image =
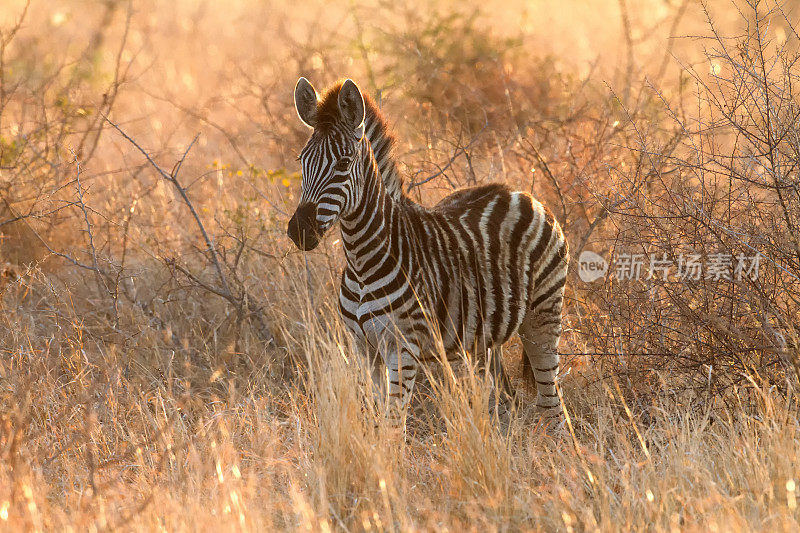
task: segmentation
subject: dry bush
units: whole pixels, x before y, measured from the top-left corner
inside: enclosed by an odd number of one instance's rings
[[[793,315],[797,271],[793,46],[798,42],[786,20],[783,47],[765,43],[767,10],[732,44],[727,25],[710,34],[709,59],[721,65],[715,77],[665,59],[695,50],[697,41],[663,47],[661,39],[697,14],[686,4],[601,2],[625,60],[578,66],[552,54],[564,38],[515,23],[546,7],[489,4],[478,10],[441,2],[431,8],[418,2],[347,6],[246,2],[144,2],[13,3],[0,9],[0,450],[0,526],[11,529],[324,530],[797,529],[796,485],[800,448],[795,381],[790,372],[796,348]],[[398,151],[412,195],[428,205],[457,186],[499,179],[540,196],[564,224],[573,250],[668,252],[762,251],[768,259],[758,283],[645,281],[584,283],[571,274],[562,391],[569,418],[564,439],[543,434],[525,403],[502,424],[491,414],[489,383],[468,364],[432,371],[417,392],[405,435],[388,425],[374,402],[364,363],[354,355],[335,308],[341,253],[334,235],[306,256],[293,249],[284,230],[300,190],[295,157],[308,134],[292,110],[291,88],[301,73],[321,87],[341,76],[351,76],[378,97],[400,140]],[[514,342],[506,350],[509,367],[520,357]],[[591,365],[575,353],[603,353]],[[580,2],[569,24],[588,16]],[[769,127],[758,118],[770,99]]]
[[[663,90],[650,86],[669,116],[658,123],[649,118],[629,114],[630,147],[636,159],[608,167],[608,192],[598,192],[604,206],[597,217],[616,227],[590,236],[595,248],[618,259],[604,282],[587,290],[582,306],[607,310],[605,317],[587,313],[583,326],[590,351],[616,355],[597,359],[610,373],[623,374],[635,388],[651,387],[659,372],[670,375],[670,393],[693,390],[692,401],[702,405],[717,396],[732,401],[723,392],[758,378],[784,391],[797,381],[797,337],[796,326],[799,272],[796,249],[798,203],[796,169],[797,108],[794,91],[798,53],[795,39],[777,41],[767,36],[771,21],[783,21],[790,32],[794,29],[778,6],[768,9],[758,1],[744,5],[740,32],[730,37],[720,33],[707,10],[711,34],[702,39],[706,60],[695,67],[685,67],[682,82],[686,87],[686,102],[668,101]],[[642,280],[616,279],[614,269],[622,254],[638,254],[643,259]],[[694,258],[707,268],[698,275],[681,276],[678,270],[681,254],[687,262]],[[674,261],[667,278],[657,268],[651,271],[651,258]],[[714,262],[727,267],[719,275],[707,269]],[[759,266],[749,273],[755,255],[760,253]]]

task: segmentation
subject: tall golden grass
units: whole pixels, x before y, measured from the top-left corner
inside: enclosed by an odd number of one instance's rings
[[[797,399],[796,262],[795,113],[794,77],[792,16],[771,4],[648,2],[484,3],[480,10],[454,2],[297,3],[65,1],[5,2],[0,12],[0,530],[452,530],[797,530],[800,439]],[[299,74],[321,86],[347,75],[377,97],[399,136],[398,154],[413,198],[430,205],[457,186],[500,179],[538,195],[563,222],[571,245],[603,252],[741,249],[743,241],[769,256],[761,283],[621,283],[609,276],[591,285],[570,274],[561,391],[568,418],[563,436],[545,434],[526,401],[502,424],[491,415],[489,385],[467,364],[433,370],[416,393],[404,433],[389,425],[374,404],[367,374],[337,316],[336,301],[341,254],[333,234],[312,255],[296,252],[284,232],[300,190],[296,156],[308,133],[293,114],[292,89]],[[734,135],[764,138],[759,96],[771,97],[775,132],[760,153]],[[505,361],[524,401],[533,393],[516,374],[520,346],[510,342]],[[744,114],[724,114],[735,92],[718,80],[739,75]],[[757,23],[767,43],[747,41]],[[757,73],[777,57],[776,69]]]

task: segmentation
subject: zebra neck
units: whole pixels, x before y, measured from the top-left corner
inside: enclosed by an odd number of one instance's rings
[[[348,262],[353,266],[356,274],[361,270],[361,263],[389,244],[390,221],[401,207],[400,201],[389,194],[382,178],[378,173],[377,166],[371,149],[367,144],[362,167],[362,174],[357,181],[360,188],[359,201],[354,209],[341,218],[342,241],[344,246]]]

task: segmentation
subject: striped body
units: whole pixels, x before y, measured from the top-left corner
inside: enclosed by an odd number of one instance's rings
[[[507,186],[496,184],[457,191],[429,210],[406,198],[396,201],[384,201],[378,216],[363,216],[357,220],[342,220],[342,232],[347,261],[340,293],[340,306],[344,319],[352,331],[359,333],[371,315],[393,313],[408,317],[403,332],[420,331],[424,334],[417,339],[423,359],[432,354],[429,317],[434,318],[446,353],[455,358],[463,347],[469,351],[490,349],[503,344],[517,331],[526,315],[564,288],[566,247],[563,234],[548,210],[526,193],[510,191]]]
[[[466,349],[481,359],[519,331],[537,383],[537,405],[554,418],[562,412],[554,386],[558,365],[557,345],[561,329],[561,311],[568,256],[564,235],[550,212],[525,192],[514,192],[504,185],[490,185],[457,191],[429,209],[404,196],[391,151],[392,140],[376,107],[349,81],[330,89],[321,101],[305,79],[300,80],[295,96],[298,113],[315,131],[300,156],[303,164],[303,193],[300,205],[289,226],[289,234],[299,247],[310,249],[333,223],[340,220],[347,265],[343,273],[339,299],[343,319],[365,350],[382,362],[375,375],[381,389],[400,406],[407,404],[419,364],[435,357],[439,338],[448,357],[459,357]],[[496,379],[506,383],[498,356],[490,367]]]

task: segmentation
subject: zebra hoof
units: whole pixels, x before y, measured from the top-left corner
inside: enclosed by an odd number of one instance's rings
[[[536,410],[538,420],[536,425],[539,427],[548,435],[555,437],[564,436],[566,433],[565,421],[562,409],[560,405],[548,408],[537,407]]]

